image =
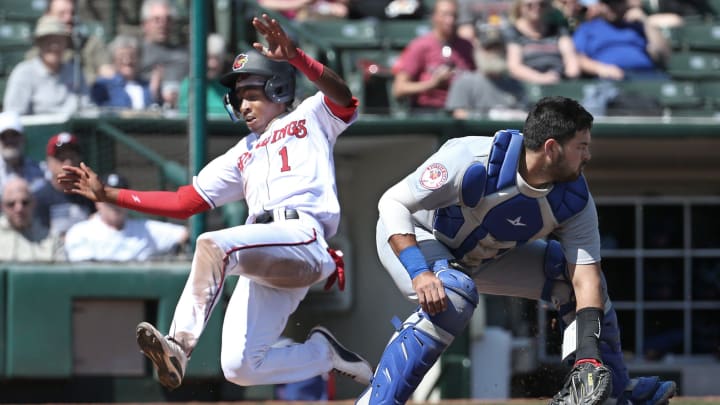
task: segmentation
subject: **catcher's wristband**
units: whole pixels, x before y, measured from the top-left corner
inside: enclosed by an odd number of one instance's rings
[[[413,245],[402,250],[397,256],[409,274],[411,279],[413,279],[422,272],[429,271],[429,268],[423,255],[418,246]]]

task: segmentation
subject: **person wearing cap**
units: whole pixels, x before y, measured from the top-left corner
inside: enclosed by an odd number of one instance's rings
[[[88,219],[74,224],[67,232],[65,236],[65,251],[69,261],[108,261],[117,262],[154,260],[164,257],[169,258],[177,255],[186,244],[189,237],[187,226],[157,220],[141,218],[128,218],[127,209],[108,203],[96,202],[97,212]],[[126,178],[116,173],[111,173],[101,177],[104,184],[118,188],[128,188],[129,184]]]
[[[225,313],[220,360],[225,379],[240,386],[279,384],[303,380],[335,370],[362,384],[368,384],[373,370],[365,359],[341,345],[327,329],[317,326],[310,330],[305,342],[288,347],[272,347],[286,327],[286,322],[315,283],[324,282],[329,289],[336,280],[340,288],[345,287],[342,255],[329,247],[327,240],[337,232],[340,219],[340,208],[336,190],[333,150],[338,137],[357,119],[358,101],[340,76],[296,47],[277,21],[264,14],[252,20],[253,26],[266,45],[255,41],[253,48],[237,55],[230,71],[220,81],[228,88],[225,98],[230,119],[246,124],[250,132],[224,154],[213,159],[193,179],[192,183],[171,191],[142,191],[113,187],[103,182],[91,168],[84,164],[79,167],[67,166],[57,179],[69,193],[85,196],[97,202],[109,203],[145,213],[182,219],[226,204],[244,200],[248,207],[247,224],[203,233],[198,237],[187,283],[179,299],[172,322],[167,326],[167,335],[148,322],[140,323],[135,332],[140,349],[154,364],[160,383],[171,390],[181,386],[188,360],[215,306],[220,300],[228,276],[237,276],[238,280]],[[320,90],[294,107],[296,69],[302,73]]]
[[[39,19],[34,32],[35,43],[39,50],[38,56],[21,62],[15,66],[9,75],[3,99],[3,106],[6,111],[14,111],[21,115],[50,114],[70,114],[90,105],[87,86],[82,74],[76,71],[71,63],[64,62],[63,54],[70,45],[71,37],[70,31],[64,23],[55,17],[51,16],[44,16]]]
[[[206,76],[207,80],[206,85],[207,93],[206,97],[207,113],[213,115],[226,114],[223,98],[227,92],[227,88],[221,84],[219,80],[222,74],[222,70],[227,62],[226,42],[222,35],[215,33],[210,33],[207,39],[207,55]],[[180,84],[178,106],[178,110],[182,113],[187,113],[189,108],[190,78],[186,77]]]
[[[44,262],[63,261],[65,257],[62,246],[62,240],[49,234],[48,228],[42,225],[32,213],[35,206],[35,199],[30,189],[30,185],[25,179],[18,177],[12,177],[6,181],[0,189],[1,195],[0,238],[0,261],[5,262],[15,261],[20,262]]]
[[[64,236],[65,232],[74,224],[87,218],[96,211],[94,202],[81,195],[66,194],[62,186],[53,180],[63,171],[63,166],[70,165],[78,166],[82,159],[82,152],[78,136],[66,132],[61,132],[51,137],[46,146],[46,177],[48,181],[34,193],[37,201],[35,214],[43,225],[49,228],[52,235]]]
[[[127,35],[117,35],[110,43],[108,47],[111,54],[115,73],[110,77],[101,77],[91,86],[90,95],[92,102],[100,107],[106,107],[124,109],[143,110],[151,106],[154,102],[153,94],[157,94],[157,89],[152,90],[149,83],[139,77],[139,42],[135,37]]]
[[[65,52],[63,56],[66,62],[70,62],[77,57],[87,85],[93,83],[97,77],[112,76],[113,70],[109,53],[104,39],[100,36],[90,32],[89,26],[78,18],[76,11],[76,0],[47,0],[44,15],[52,16],[63,22],[68,28],[72,35],[72,45]],[[36,57],[38,53],[38,46],[33,46],[26,54],[26,60]]]
[[[32,192],[38,189],[46,182],[43,171],[38,163],[24,154],[25,142],[25,138],[19,116],[16,112],[10,111],[0,112],[0,189],[10,176],[18,176],[27,180]]]

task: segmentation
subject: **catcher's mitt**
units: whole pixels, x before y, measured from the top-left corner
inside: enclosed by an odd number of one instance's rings
[[[612,391],[612,380],[611,371],[603,365],[595,362],[583,362],[575,365],[569,374],[566,378],[563,388],[550,400],[550,405],[595,405],[602,404],[610,395]]]

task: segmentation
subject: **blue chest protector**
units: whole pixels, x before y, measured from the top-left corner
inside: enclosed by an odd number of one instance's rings
[[[460,260],[485,240],[496,242],[514,242],[515,246],[522,245],[532,238],[537,238],[543,229],[549,229],[548,224],[543,221],[543,206],[549,206],[551,214],[556,224],[552,228],[578,213],[587,205],[589,193],[583,176],[572,182],[556,183],[548,194],[538,198],[530,197],[519,192],[516,181],[518,163],[523,154],[522,134],[517,130],[504,130],[496,132],[486,165],[478,161],[468,167],[463,175],[460,193],[460,204],[437,209],[435,215],[433,228],[440,241],[453,241],[447,244],[455,257]],[[498,192],[505,193],[512,196],[505,200]],[[546,200],[548,205],[541,204],[541,200]],[[499,249],[498,255],[507,249]]]

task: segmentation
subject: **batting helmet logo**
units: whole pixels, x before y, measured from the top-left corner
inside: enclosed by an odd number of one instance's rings
[[[247,62],[248,60],[248,55],[246,54],[239,54],[235,59],[233,63],[232,68],[234,70],[239,70],[243,68]]]

